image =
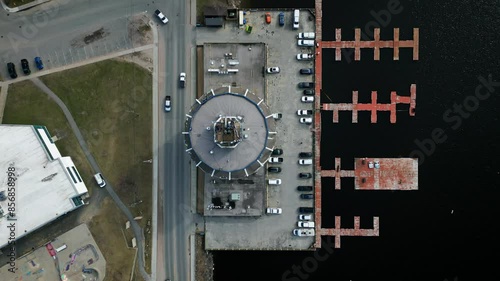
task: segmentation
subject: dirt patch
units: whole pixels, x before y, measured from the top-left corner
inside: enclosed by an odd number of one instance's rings
[[[129,18],[128,29],[128,36],[131,41],[134,48],[145,45],[152,44],[154,40],[153,39],[153,35],[151,27],[149,23],[151,19],[145,14],[141,14]]]
[[[77,48],[81,48],[85,46],[86,45],[93,43],[106,37],[109,33],[107,30],[102,27],[92,32],[76,38],[71,41],[71,46]]]
[[[153,69],[153,51],[152,49],[144,51],[134,53],[115,58],[116,60],[123,61],[131,62],[147,70],[152,73]]]
[[[213,281],[213,271],[214,267],[213,256],[209,251],[204,251],[204,236],[196,235],[195,242],[196,254],[196,263],[195,280],[200,281]]]

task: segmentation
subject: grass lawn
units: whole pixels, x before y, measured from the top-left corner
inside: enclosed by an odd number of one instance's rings
[[[18,7],[22,5],[30,3],[36,1],[34,0],[5,0],[4,2],[7,6],[11,8]]]
[[[152,77],[149,72],[132,63],[113,60],[109,60],[49,75],[42,78],[43,82],[65,102],[82,132],[107,181],[111,183],[124,204],[128,206],[134,216],[144,216],[139,223],[145,229],[148,220],[152,218],[151,210],[152,202],[152,165],[143,161],[152,159],[152,110],[151,106],[152,94]],[[146,244],[151,245],[150,235],[146,235]],[[149,255],[146,263],[148,271],[150,266]]]
[[[106,179],[135,216],[143,216],[139,223],[146,230],[147,221],[152,219],[151,207],[152,164],[142,162],[152,158],[152,123],[151,110],[152,78],[149,72],[131,63],[111,60],[45,76],[41,80],[62,99],[70,110],[84,136]],[[60,108],[29,81],[10,84],[3,124],[28,124],[45,125],[51,134],[61,137],[56,143],[62,155],[71,156],[90,191],[96,186],[92,178],[92,172]],[[125,241],[130,244],[132,236],[131,230],[124,230],[126,218],[118,208],[114,205],[106,195],[97,216],[93,218],[91,222],[87,222],[92,233],[107,260],[107,280],[129,280],[135,251],[127,248]],[[146,270],[150,272],[151,242],[151,235],[145,231],[146,243]]]
[[[92,171],[75,137],[60,108],[30,81],[22,81],[24,82],[14,83],[9,86],[3,121],[4,124],[20,124],[41,125],[46,126],[52,136],[58,135],[59,139],[56,144],[62,156],[71,156],[91,195],[95,186],[92,180]]]

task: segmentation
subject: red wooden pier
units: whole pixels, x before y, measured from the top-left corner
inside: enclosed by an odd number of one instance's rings
[[[410,89],[410,96],[400,96],[394,91],[391,92],[391,104],[381,104],[377,103],[377,91],[371,91],[371,103],[364,104],[358,103],[358,91],[353,91],[352,103],[338,103],[340,104],[328,103],[322,104],[321,109],[325,111],[333,111],[333,123],[338,123],[339,115],[339,111],[352,111],[352,123],[358,123],[358,111],[371,111],[371,123],[377,123],[377,111],[390,111],[390,123],[396,123],[396,113],[397,111],[396,104],[409,104],[409,116],[415,116],[416,98],[416,84],[411,84]]]
[[[336,28],[336,41],[328,41],[322,42],[322,48],[335,48],[335,61],[341,61],[341,53],[342,49],[354,49],[354,57],[355,61],[359,61],[361,58],[361,48],[374,48],[374,60],[380,60],[380,48],[393,48],[393,60],[399,60],[399,48],[413,48],[413,60],[418,60],[419,56],[419,28],[413,28],[413,40],[404,40],[400,41],[399,36],[400,33],[399,28],[394,28],[393,36],[394,36],[393,40],[381,41],[380,38],[380,28],[374,28],[374,41],[361,41],[361,28],[355,28],[355,41],[342,41],[340,28]]]
[[[334,111],[333,123],[338,123],[338,111],[352,111],[353,116],[352,122],[357,123],[358,111],[371,111],[371,123],[377,123],[377,111],[391,111],[390,123],[396,123],[396,104],[409,104],[409,115],[414,117],[416,104],[416,84],[411,84],[410,89],[410,96],[398,96],[395,92],[391,92],[391,104],[377,104],[377,91],[372,92],[371,104],[358,104],[358,91],[353,91],[353,104],[321,104],[320,100],[322,85],[322,48],[336,48],[336,61],[341,61],[341,52],[344,47],[354,49],[355,53],[354,57],[356,61],[360,60],[360,48],[374,48],[374,60],[380,60],[380,48],[394,48],[393,59],[399,61],[399,48],[413,48],[413,60],[418,60],[419,28],[413,28],[413,40],[399,40],[399,29],[395,27],[393,41],[380,41],[380,30],[375,28],[373,41],[361,41],[361,29],[355,29],[355,41],[341,41],[341,29],[336,29],[336,41],[322,41],[322,0],[315,0],[316,34],[315,75],[315,110],[314,114],[315,168],[315,201],[314,199],[316,234],[314,248],[321,248],[321,236],[335,236],[335,248],[341,248],[340,240],[342,236],[379,236],[379,217],[373,217],[373,227],[369,229],[360,229],[360,216],[354,216],[354,229],[341,228],[341,216],[335,216],[335,228],[322,228],[321,224],[322,206],[322,190],[321,177],[335,177],[335,189],[340,189],[340,178],[345,177],[354,177],[356,190],[418,190],[418,160],[406,158],[355,158],[355,170],[341,170],[339,157],[335,159],[335,170],[321,170],[320,158],[321,130],[321,110],[330,110]]]

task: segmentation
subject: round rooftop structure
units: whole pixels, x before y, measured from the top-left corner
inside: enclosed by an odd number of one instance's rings
[[[197,166],[213,177],[222,178],[242,178],[253,174],[264,165],[269,158],[275,143],[275,121],[267,105],[263,100],[247,89],[227,86],[212,90],[204,95],[192,106],[185,124],[185,142],[187,149]]]

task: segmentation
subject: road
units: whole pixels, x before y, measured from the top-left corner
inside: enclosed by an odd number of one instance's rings
[[[194,71],[191,67],[191,51],[194,44],[194,28],[190,23],[191,5],[190,1],[175,0],[159,6],[169,20],[168,24],[158,29],[165,32],[160,32],[159,61],[160,79],[165,79],[158,84],[165,87],[159,89],[159,104],[162,105],[166,94],[172,97],[172,112],[161,112],[159,120],[159,186],[164,188],[162,199],[158,206],[164,206],[163,218],[158,218],[159,225],[158,240],[159,245],[164,247],[165,256],[163,261],[158,256],[157,273],[157,280],[164,280],[168,277],[172,280],[190,280],[189,255],[189,242],[188,238],[192,230],[192,219],[190,193],[191,178],[188,153],[186,153],[182,134],[186,112],[194,100],[195,84],[189,82]],[[179,86],[179,72],[186,72],[188,76],[186,86],[183,90]]]
[[[159,112],[157,133],[159,137],[157,148],[153,148],[158,160],[158,216],[157,257],[155,266],[156,272],[152,274],[152,280],[190,280],[189,236],[193,231],[190,190],[191,178],[189,158],[185,150],[182,133],[185,115],[194,100],[195,83],[188,83],[194,81],[190,76],[195,73],[192,68],[195,27],[190,24],[196,1],[174,0],[130,0],[126,1],[116,0],[99,1],[93,0],[54,0],[25,11],[8,14],[4,11],[0,11],[0,50],[1,64],[5,65],[9,61],[17,62],[24,58],[30,58],[40,54],[50,54],[55,49],[61,50],[59,65],[75,63],[64,55],[64,51],[72,48],[72,42],[77,34],[87,34],[96,28],[106,26],[109,30],[108,46],[115,44],[127,32],[126,20],[129,16],[144,12],[151,16],[153,22],[158,24],[159,37],[158,48],[158,80],[154,81],[159,92],[157,106],[162,107],[165,93],[172,95],[172,109],[170,113]],[[133,227],[139,246],[139,265],[141,273],[146,280],[151,279],[144,271],[141,237],[143,232],[138,227]],[[153,12],[158,7],[169,19],[168,25],[161,25],[154,16]],[[185,89],[178,88],[178,74],[186,71],[188,84]],[[127,216],[131,216],[130,212],[114,193],[110,184],[109,190],[118,205]],[[88,151],[84,150],[94,169],[99,172],[98,165]],[[1,67],[0,72],[6,78],[6,70]],[[74,131],[78,137],[79,131],[75,123]],[[79,139],[82,148],[85,144],[83,139]]]

